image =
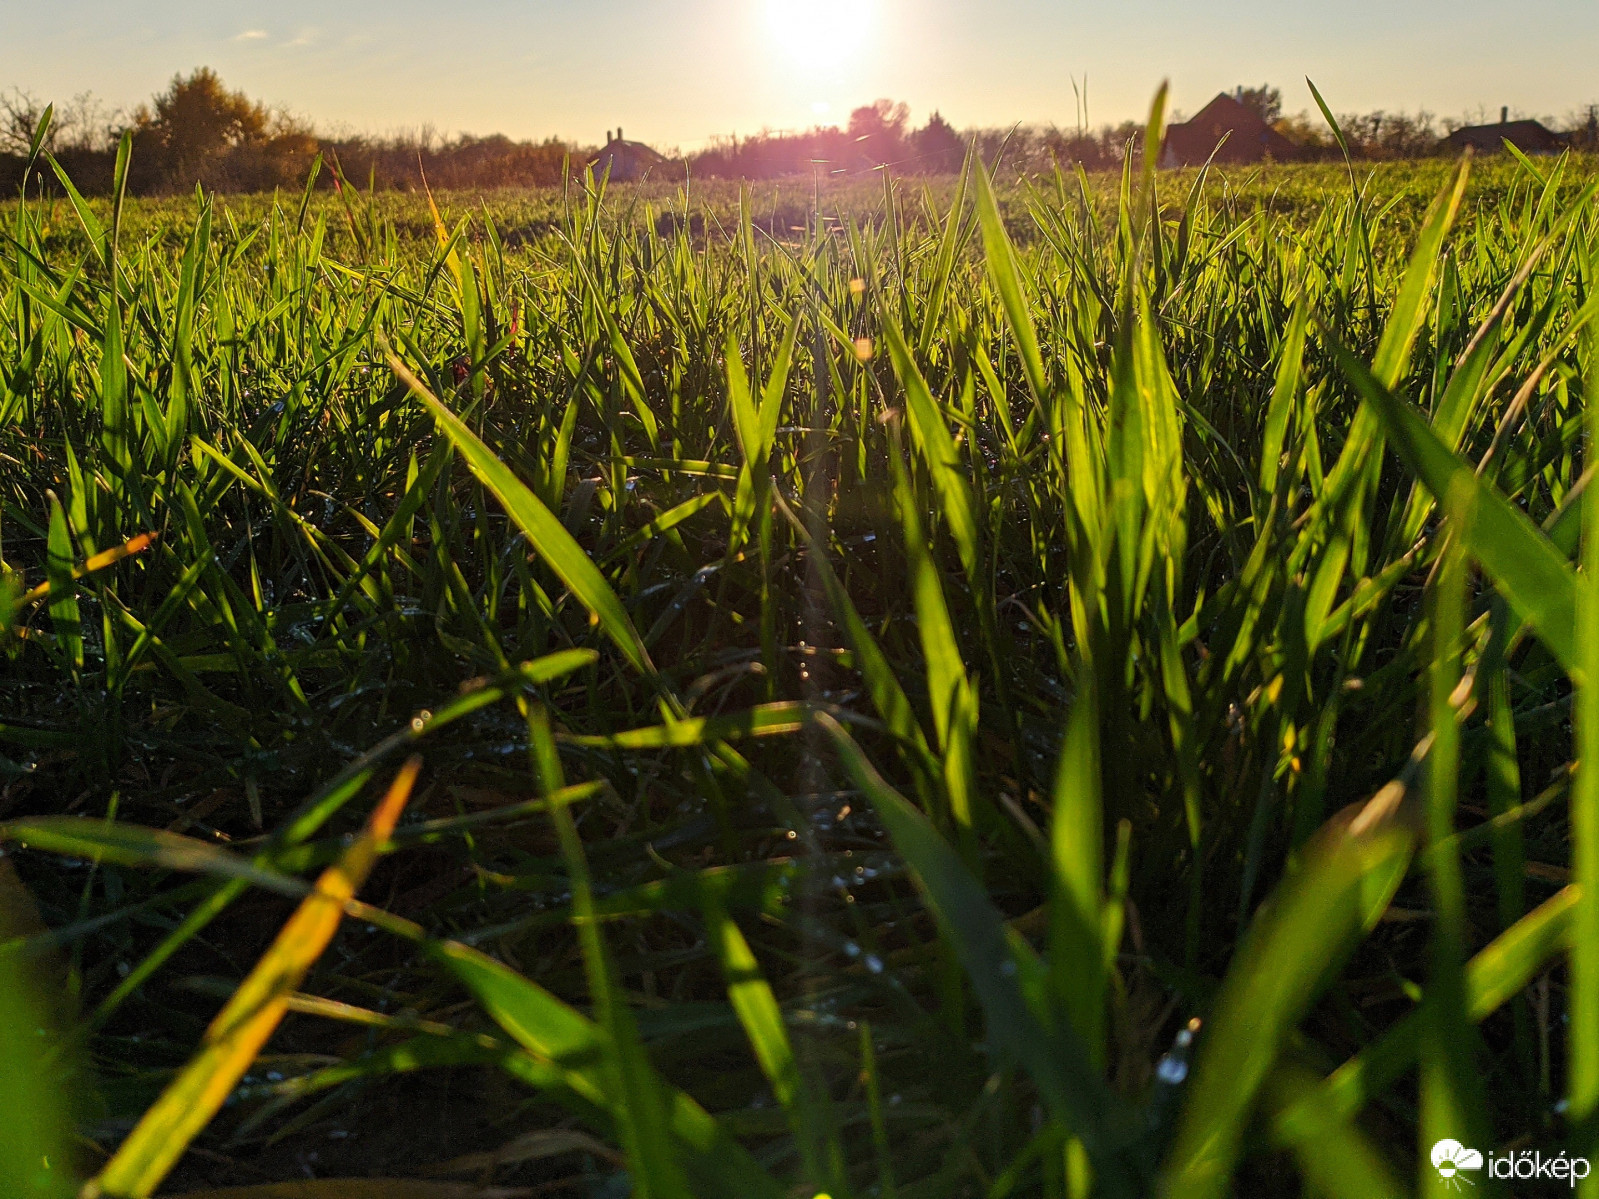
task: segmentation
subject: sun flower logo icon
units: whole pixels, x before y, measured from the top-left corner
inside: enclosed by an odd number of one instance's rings
[[[1442,1139],[1431,1148],[1430,1159],[1444,1181],[1454,1189],[1460,1190],[1463,1182],[1468,1185],[1475,1185],[1473,1180],[1463,1175],[1461,1171],[1473,1171],[1483,1169],[1484,1159],[1480,1151],[1466,1147],[1454,1139]]]

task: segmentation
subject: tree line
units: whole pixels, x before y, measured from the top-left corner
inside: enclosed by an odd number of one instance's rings
[[[302,119],[228,88],[209,67],[175,77],[165,90],[127,114],[108,114],[88,95],[55,108],[44,145],[82,191],[105,192],[112,186],[116,145],[126,133],[133,141],[128,187],[139,194],[172,194],[202,186],[215,191],[260,191],[300,185],[318,154],[335,168],[326,174],[381,189],[413,189],[423,182],[445,189],[550,185],[581,172],[597,148],[563,140],[521,141],[501,135],[439,137],[428,130],[384,137],[323,135]],[[920,128],[912,125],[905,104],[882,100],[854,109],[845,125],[721,138],[679,160],[691,178],[843,177],[888,167],[898,174],[942,174],[956,171],[973,141],[988,161],[1002,156],[1016,171],[1033,172],[1077,164],[1091,170],[1118,166],[1129,149],[1139,149],[1145,128],[1136,122],[1064,128],[1055,125],[957,130],[936,111]],[[1351,154],[1365,160],[1412,158],[1436,152],[1441,136],[1468,121],[1441,121],[1431,114],[1376,111],[1339,117]],[[46,105],[23,92],[0,95],[0,189],[17,190]],[[1284,113],[1281,90],[1265,85],[1235,89],[1234,96],[1313,157],[1342,154],[1320,115]],[[1588,105],[1566,120],[1563,131],[1574,149],[1599,152],[1599,105]],[[47,168],[36,167],[41,185],[52,186]]]

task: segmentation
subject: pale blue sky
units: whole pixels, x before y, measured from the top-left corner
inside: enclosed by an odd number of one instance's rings
[[[278,0],[274,3],[185,0],[0,0],[0,89],[18,85],[41,98],[63,99],[88,89],[112,107],[128,106],[159,90],[174,73],[209,64],[231,85],[311,118],[320,126],[381,133],[430,123],[441,132],[505,132],[522,138],[554,134],[592,143],[620,123],[631,137],[691,149],[715,134],[843,121],[850,107],[882,95],[907,101],[917,122],[936,106],[957,126],[1075,120],[1072,78],[1087,75],[1094,123],[1141,115],[1161,78],[1172,79],[1175,105],[1192,113],[1216,92],[1238,83],[1274,82],[1283,88],[1290,110],[1312,106],[1302,78],[1311,75],[1337,111],[1426,108],[1447,117],[1478,108],[1557,116],[1599,98],[1599,4],[1592,0],[1369,0],[1292,4],[1252,0],[718,0],[552,2],[548,0]]]

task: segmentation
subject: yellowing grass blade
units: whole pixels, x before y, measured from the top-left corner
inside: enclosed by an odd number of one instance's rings
[[[80,579],[143,551],[158,539],[158,533],[145,533],[135,537],[123,545],[103,551],[87,559],[83,565],[72,569],[69,576],[74,580]],[[47,581],[29,590],[22,598],[23,603],[35,602],[48,596],[51,591],[52,583]]]
[[[102,1196],[136,1199],[151,1195],[191,1142],[217,1112],[286,1013],[289,1000],[332,939],[347,905],[372,869],[381,846],[392,833],[421,769],[421,758],[413,757],[405,764],[369,820],[361,837],[320,877],[312,893],[304,899],[271,946],[208,1029],[200,1049],[147,1112],[104,1170],[83,1189],[84,1199]]]

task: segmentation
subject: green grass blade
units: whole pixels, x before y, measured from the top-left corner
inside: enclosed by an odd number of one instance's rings
[[[1184,1107],[1177,1140],[1165,1164],[1165,1194],[1174,1199],[1211,1199],[1227,1194],[1248,1122],[1284,1045],[1330,977],[1385,908],[1406,873],[1414,843],[1412,833],[1378,817],[1385,795],[1378,795],[1348,831],[1334,824],[1312,844],[1298,873],[1283,882],[1258,913],[1215,998]]]
[[[926,462],[935,489],[941,502],[941,510],[969,578],[976,579],[980,564],[977,516],[969,479],[941,408],[911,357],[902,333],[892,319],[885,314],[882,331],[889,346],[895,370],[905,391],[908,417],[914,443]]]
[[[961,171],[956,183],[950,209],[940,232],[938,254],[932,283],[921,317],[921,326],[917,341],[917,355],[919,359],[926,359],[940,330],[940,324],[963,237],[963,212],[976,155],[974,147],[969,146],[963,160]]]
[[[50,496],[50,511],[46,566],[49,599],[48,610],[57,643],[74,669],[81,669],[84,662],[81,617],[74,581],[75,556],[66,514],[53,492]]]
[[[1315,1142],[1297,1142],[1294,1146],[1296,1160],[1305,1179],[1318,1194],[1333,1199],[1403,1199],[1408,1193],[1395,1176],[1388,1164],[1360,1131],[1349,1123],[1329,1124]],[[1310,1071],[1290,1066],[1280,1066],[1268,1082],[1267,1105],[1280,1109],[1314,1094],[1318,1080]]]
[[[1452,182],[1435,197],[1426,214],[1412,255],[1373,362],[1372,373],[1387,389],[1397,387],[1408,367],[1412,348],[1428,311],[1426,303],[1444,243],[1464,196],[1469,170],[1469,161],[1461,161]]]
[[[1347,139],[1339,123],[1314,83],[1307,76],[1306,81],[1321,114],[1331,130],[1349,169],[1352,188],[1353,186],[1353,172],[1351,156]]]
[[[988,171],[979,162],[972,176],[976,190],[978,219],[990,278],[999,295],[1009,328],[1017,345],[1026,379],[1036,403],[1043,404],[1049,393],[1047,379],[1029,304],[1023,288],[1021,271],[1014,248],[1006,231]]]
[[[805,701],[778,701],[741,712],[711,717],[692,717],[663,724],[603,735],[563,734],[560,739],[566,743],[588,747],[634,751],[698,747],[726,741],[782,735],[798,731],[806,725],[811,706]]]
[[[54,108],[53,103],[46,105],[36,124],[29,142],[24,178],[24,182],[38,159],[53,124]]]
[[[582,843],[567,804],[550,804],[550,812],[571,883],[573,912],[597,1021],[605,1033],[602,1045],[605,1065],[615,1099],[613,1107],[627,1152],[635,1192],[642,1199],[688,1199],[690,1192],[670,1136],[662,1090],[620,985],[595,916],[592,886]],[[546,801],[564,789],[562,770],[543,706],[534,706],[529,711],[530,745]]]
[[[95,253],[102,265],[109,264],[109,242],[103,225],[88,202],[79,191],[58,161],[52,155],[49,160],[53,172],[66,193],[76,215],[81,223]]]
[[[1051,846],[1053,860],[1049,960],[1054,984],[1078,1030],[1096,1056],[1103,1054],[1104,999],[1108,976],[1102,966],[1113,947],[1100,944],[1100,933],[1104,917],[1103,804],[1099,756],[1100,722],[1094,673],[1085,666],[1078,673],[1078,692],[1069,711],[1054,786]]]
[[[594,297],[594,307],[600,318],[619,372],[622,387],[646,432],[651,448],[655,448],[659,441],[659,423],[648,402],[642,373],[614,315],[613,307],[579,257],[573,257],[572,263],[580,278]]]
[[[1334,1124],[1353,1119],[1368,1101],[1383,1092],[1416,1063],[1421,1047],[1424,1013],[1414,1010],[1389,1027],[1378,1040],[1341,1066],[1314,1091],[1282,1106],[1272,1117],[1272,1136],[1281,1145],[1316,1144]],[[1466,970],[1466,1005],[1471,1019],[1478,1023],[1520,994],[1551,961],[1569,947],[1580,892],[1569,885],[1473,956]]]
[[[844,1166],[839,1154],[829,1152],[825,1130],[829,1122],[819,1105],[826,1101],[805,1084],[780,1006],[744,936],[729,915],[718,893],[705,889],[702,908],[710,940],[720,961],[729,999],[773,1093],[788,1114],[800,1151],[802,1164],[808,1184],[831,1192],[844,1190],[846,1184],[839,1171]]]
[[[970,854],[975,786],[974,742],[977,722],[977,698],[969,682],[936,563],[932,559],[917,510],[918,499],[895,453],[891,463],[909,564],[911,590],[938,747],[943,756],[943,775],[951,815],[963,841],[963,848]]]
[[[306,884],[265,868],[216,845],[167,831],[82,817],[46,816],[11,821],[0,825],[0,839],[27,848],[93,862],[108,862],[136,868],[155,868],[207,874],[219,878],[236,879],[294,899],[306,894]]]
[[[599,1067],[604,1051],[600,1028],[536,984],[479,951],[454,942],[424,942],[425,953],[468,989],[487,1013],[514,1040],[539,1059],[556,1063],[570,1089],[597,1106],[610,1108],[620,1101]],[[686,1167],[703,1194],[729,1199],[784,1199],[786,1191],[700,1106],[683,1093],[664,1088],[672,1133],[688,1155]]]
[[[1420,1145],[1427,1147],[1448,1137],[1473,1145],[1485,1142],[1487,1132],[1480,1082],[1477,1040],[1467,1008],[1465,973],[1467,947],[1465,886],[1459,855],[1453,842],[1460,783],[1459,689],[1466,586],[1465,552],[1454,543],[1461,525],[1450,519],[1451,544],[1445,548],[1431,596],[1431,659],[1428,691],[1433,743],[1426,765],[1428,861],[1434,909],[1427,991],[1430,1001],[1424,1021],[1420,1068],[1421,1102]],[[1441,1197],[1448,1184],[1439,1174],[1422,1167],[1423,1192]],[[1461,509],[1459,481],[1446,507],[1451,516]]]
[[[1599,1143],[1599,767],[1599,600],[1599,489],[1589,485],[1582,498],[1582,575],[1576,585],[1575,661],[1570,664],[1576,689],[1573,725],[1578,766],[1570,803],[1572,874],[1579,896],[1573,920],[1567,1098],[1568,1116],[1575,1133],[1572,1154],[1592,1158]],[[1593,400],[1599,393],[1599,336],[1590,336],[1585,428],[1587,453],[1591,456],[1599,445],[1599,408]],[[1578,1191],[1586,1199],[1599,1194],[1599,1177],[1589,1175]]]
[[[1055,1019],[1046,1024],[1024,996],[1020,979],[1024,969],[1015,956],[1023,950],[1006,935],[1003,921],[953,848],[939,836],[930,823],[880,776],[849,735],[831,717],[821,713],[816,722],[832,742],[851,778],[871,802],[900,852],[911,865],[926,900],[959,957],[987,1014],[990,1040],[1031,1074],[1048,1106],[1085,1145],[1105,1195],[1131,1196],[1133,1185],[1129,1167],[1119,1156],[1123,1133],[1117,1126],[1117,1104],[1095,1071],[1088,1048],[1074,1030]]]
[[[1353,354],[1335,346],[1337,360],[1384,427],[1390,444],[1405,464],[1439,500],[1454,496],[1460,521],[1457,531],[1464,549],[1481,565],[1498,589],[1549,650],[1569,670],[1576,669],[1575,626],[1578,581],[1569,563],[1530,520],[1444,445],[1422,416],[1378,381]]]
[[[641,673],[654,679],[656,672],[646,646],[614,590],[555,515],[507,468],[464,422],[436,398],[398,359],[390,356],[391,369],[432,414],[439,427],[475,473],[502,504],[533,547],[590,612],[631,665]]]
[[[299,1181],[186,1192],[171,1199],[482,1199],[495,1193],[469,1184],[385,1178],[325,1178],[309,1181]]]
[[[0,1176],[17,1199],[68,1199],[77,1193],[70,1095],[73,1078],[42,1037],[59,1038],[55,1014],[44,984],[48,974],[35,959],[15,950],[16,941],[42,930],[30,899],[11,862],[0,860],[0,1103],[8,1114],[5,1134],[0,1136]]]
[[[1268,404],[1260,465],[1260,489],[1268,497],[1275,490],[1289,423],[1300,388],[1305,340],[1310,313],[1309,305],[1302,299],[1296,305],[1283,339],[1273,391]]]
[[[627,556],[646,546],[662,534],[677,527],[707,508],[724,501],[721,493],[712,491],[695,496],[676,505],[641,526],[606,553],[600,565],[605,565]]]
[[[912,705],[890,662],[859,613],[847,590],[827,559],[823,548],[811,540],[807,529],[778,495],[776,501],[798,535],[807,543],[811,553],[811,568],[816,572],[843,635],[855,658],[855,664],[879,717],[900,742],[909,749],[918,767],[925,769],[934,766],[934,759]]]

